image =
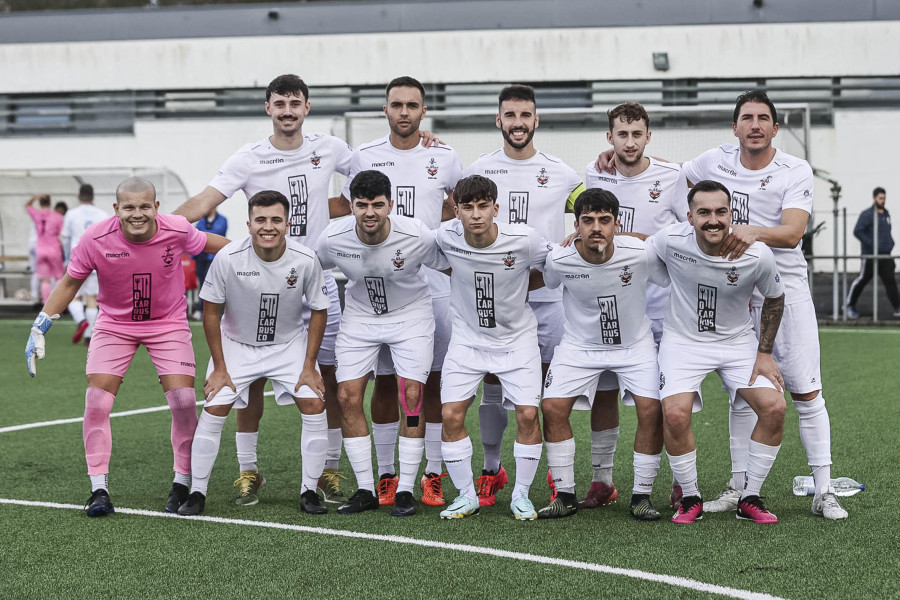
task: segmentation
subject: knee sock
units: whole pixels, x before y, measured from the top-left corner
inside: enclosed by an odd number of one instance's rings
[[[554,482],[558,491],[575,494],[574,462],[576,446],[574,438],[570,438],[559,442],[545,442],[546,447],[548,467],[550,468]]]
[[[542,444],[523,444],[515,441],[514,446],[514,455],[516,467],[515,484],[512,495],[513,500],[523,495],[527,497],[532,483],[534,479],[541,456],[542,452]]]
[[[750,440],[749,445],[749,454],[746,475],[746,483],[742,493],[741,498],[753,495],[759,496],[761,487],[769,473],[781,446],[769,446]]]
[[[651,494],[652,490],[653,484],[660,468],[661,454],[651,455],[643,454],[635,451],[633,461],[634,475],[633,494]]]
[[[421,461],[426,441],[422,438],[401,437],[399,439],[399,454],[400,472],[398,486],[398,491],[403,491],[412,492]]]
[[[442,453],[444,462],[451,480],[461,496],[465,496],[477,501],[477,494],[475,489],[472,468],[473,445],[470,438],[466,437],[454,442],[442,442]]]
[[[328,444],[327,416],[325,410],[321,413],[309,415],[301,414],[302,424],[301,443],[302,477],[301,494],[309,490],[316,491],[318,482],[324,468]]]
[[[88,473],[91,476],[108,474],[112,443],[110,423],[110,413],[116,396],[100,388],[88,387],[85,396],[85,408],[83,426],[83,437]]]
[[[367,435],[358,437],[344,438],[343,443],[350,463],[356,477],[358,489],[365,489],[375,494],[375,490],[374,477],[372,465],[372,445],[370,436]]]
[[[619,427],[598,431],[591,431],[591,450],[593,469],[593,482],[601,482],[611,486],[613,480],[613,470],[614,456],[616,449],[619,432]]]
[[[673,456],[667,453],[670,465],[677,479],[681,484],[684,497],[695,496],[700,496],[698,485],[697,469],[696,464],[696,449],[683,455]]]
[[[210,477],[220,446],[221,435],[227,418],[213,415],[204,410],[199,417],[195,431],[191,448],[191,465],[192,471],[191,492],[198,492],[206,495]]]
[[[342,442],[343,438],[342,431],[339,427],[332,429],[328,429],[327,435],[328,437],[328,448],[326,458],[325,468],[337,470],[340,462]]]
[[[442,423],[426,423],[425,441],[426,473],[441,474],[442,470],[442,455],[441,451]]]
[[[372,422],[372,434],[376,455],[376,462],[378,466],[378,474],[389,474],[393,475],[396,473],[394,461],[394,457],[399,428],[399,422],[381,424]]]
[[[258,436],[258,432],[236,432],[235,436],[237,457],[240,471],[251,471],[256,472],[258,469],[257,463],[258,457],[257,452]]]
[[[730,450],[732,467],[732,478],[728,486],[739,491],[744,489],[749,453],[750,436],[757,422],[757,416],[751,407],[742,401],[738,401],[740,408],[735,408],[733,403],[729,411]]]
[[[171,441],[174,457],[174,470],[179,473],[191,473],[191,447],[194,434],[198,421],[195,389],[191,387],[184,387],[171,390],[164,393],[172,415],[171,434]]]
[[[503,435],[508,423],[508,412],[502,405],[502,390],[501,385],[484,383],[483,387],[481,403],[479,407],[479,425],[484,457],[484,470],[495,472],[499,470]]]
[[[812,469],[816,490],[819,490],[830,485],[831,473],[831,449],[830,422],[824,399],[821,392],[812,401],[793,401],[799,415],[800,437],[808,456],[808,463]]]
[[[75,298],[68,306],[68,310],[74,321],[77,324],[85,320],[85,311],[84,304],[79,300]]]

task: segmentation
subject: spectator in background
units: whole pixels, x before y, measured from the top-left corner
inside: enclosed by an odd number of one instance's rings
[[[228,226],[227,218],[217,213],[216,209],[212,208],[206,216],[198,221],[195,225],[198,230],[205,232],[213,233],[225,237]],[[198,289],[202,289],[205,279],[214,255],[209,253],[201,253],[193,257],[196,264],[196,273]],[[193,313],[192,317],[197,321],[201,318],[203,303],[202,299],[198,299],[193,308]]]
[[[58,201],[54,206],[54,210],[60,214],[60,215],[65,216],[68,210],[67,204],[62,201]]]
[[[851,284],[846,302],[846,317],[853,319],[860,317],[855,305],[863,290],[872,279],[876,263],[879,277],[884,285],[893,309],[893,317],[900,317],[900,299],[894,274],[895,268],[894,259],[890,257],[894,242],[891,232],[891,222],[889,213],[885,207],[886,193],[884,188],[876,187],[873,191],[873,206],[861,212],[854,229],[854,236],[861,242],[861,254],[866,255],[885,255],[876,259],[863,257],[859,276]],[[875,248],[875,214],[878,214],[877,233],[878,237],[877,252]]]
[[[103,220],[109,216],[107,212],[94,205],[94,191],[92,185],[84,183],[79,188],[78,196],[79,204],[65,215],[62,232],[60,236],[67,260],[71,257],[72,251],[78,244],[85,232],[90,226]],[[96,272],[88,276],[80,288],[75,298],[68,306],[68,310],[77,326],[71,342],[77,343],[83,338],[87,346],[93,334],[93,327],[98,317],[99,311],[97,296],[100,290]]]
[[[50,196],[46,194],[38,194],[29,199],[25,206],[28,213],[35,225],[37,234],[36,243],[36,256],[35,273],[40,281],[40,290],[42,301],[46,302],[52,289],[51,280],[58,281],[64,275],[63,252],[59,236],[63,225],[63,216],[52,209]],[[37,200],[39,208],[33,206]]]

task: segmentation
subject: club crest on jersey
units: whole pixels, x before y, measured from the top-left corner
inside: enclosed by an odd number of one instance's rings
[[[549,388],[552,383],[553,379],[553,377],[552,370],[548,369],[546,377],[544,386],[545,388]]]
[[[624,285],[629,285],[633,276],[633,271],[631,271],[627,265],[619,272],[619,277],[623,284]]]
[[[765,190],[767,185],[772,181],[772,176],[768,176],[765,178],[760,180],[760,190]]]
[[[729,285],[735,286],[739,278],[739,274],[736,267],[732,266],[726,273],[726,277]]]
[[[398,249],[395,254],[394,258],[392,259],[392,263],[396,270],[400,270],[405,263],[405,259],[402,255],[401,249]]]
[[[288,285],[288,289],[294,289],[296,284],[298,280],[298,275],[295,268],[292,267],[286,279]]]
[[[507,271],[513,268],[515,264],[517,258],[511,251],[502,259]]]
[[[319,168],[321,160],[321,158],[314,150],[313,153],[311,157],[310,156],[310,161],[314,168]]]
[[[666,381],[664,374],[660,371],[659,384],[659,389],[661,390],[664,388]]]
[[[174,262],[174,254],[172,251],[172,245],[167,245],[165,252],[162,256],[163,262],[165,267],[171,267]]]
[[[545,168],[541,168],[541,169],[536,178],[539,184],[543,186],[547,184],[549,180],[549,175]]]
[[[649,189],[649,195],[652,200],[657,200],[660,196],[663,190],[660,186],[660,181],[654,181],[653,187]]]
[[[426,167],[426,171],[430,177],[435,177],[438,172],[438,166],[434,158],[431,158],[429,163]]]

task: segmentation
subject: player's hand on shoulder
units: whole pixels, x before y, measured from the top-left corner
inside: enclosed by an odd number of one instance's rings
[[[579,239],[577,233],[573,232],[567,236],[560,242],[560,246],[567,247],[573,244],[576,239]]]
[[[204,395],[207,401],[211,401],[222,388],[229,387],[232,391],[236,393],[236,388],[231,379],[227,370],[220,370],[214,369],[204,382]]]
[[[614,149],[609,149],[599,154],[595,167],[598,173],[602,173],[605,172],[611,174],[616,174],[616,159]]]
[[[761,352],[757,352],[757,356],[749,383],[751,387],[759,376],[763,376],[773,383],[779,393],[784,393],[784,381],[776,362],[771,354]]]
[[[747,249],[758,240],[758,234],[755,227],[748,225],[733,225],[730,232],[726,237],[723,243],[721,251],[721,256],[730,260],[734,260],[742,256]]]
[[[443,143],[432,131],[428,130],[418,130],[421,138],[421,145],[426,148],[438,145],[442,145]]]
[[[58,314],[51,316],[44,312],[41,312],[33,323],[30,332],[25,351],[26,367],[30,376],[35,378],[36,372],[36,360],[43,359],[45,355],[45,341],[44,334],[51,328],[53,320],[60,318]]]

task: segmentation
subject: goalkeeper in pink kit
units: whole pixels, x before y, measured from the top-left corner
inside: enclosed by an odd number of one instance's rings
[[[183,217],[159,214],[155,188],[150,181],[135,177],[123,181],[116,190],[115,215],[90,227],[73,251],[66,275],[54,289],[32,327],[25,354],[29,375],[35,376],[35,359],[43,359],[45,351],[44,335],[72,299],[90,273],[96,269],[99,282],[98,302],[100,309],[87,359],[87,384],[83,430],[85,451],[92,492],[84,508],[90,518],[115,512],[108,493],[108,474],[112,444],[110,417],[113,402],[137,347],[144,344],[152,358],[172,414],[171,440],[174,454],[175,477],[166,507],[167,512],[175,512],[188,495],[190,480],[190,452],[197,416],[194,382],[195,362],[188,323],[183,271],[180,260],[181,253],[216,252],[229,242],[226,238],[197,231]]]

